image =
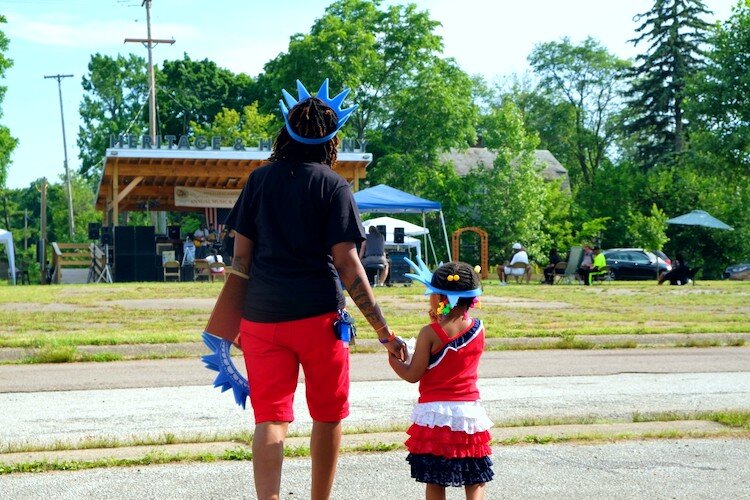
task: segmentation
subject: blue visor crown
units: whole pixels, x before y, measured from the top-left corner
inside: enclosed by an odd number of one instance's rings
[[[282,94],[285,100],[279,100],[280,107],[285,123],[286,130],[295,141],[305,144],[312,145],[316,145],[325,143],[332,139],[343,126],[346,122],[351,114],[357,109],[358,105],[354,105],[346,109],[342,109],[343,101],[349,93],[350,89],[345,89],[333,98],[329,98],[329,80],[325,79],[315,96],[335,112],[337,119],[337,125],[335,130],[326,136],[318,138],[309,138],[303,137],[293,131],[289,123],[288,115],[290,109],[300,102],[312,97],[302,83],[298,80],[296,81],[298,94],[298,100],[291,96],[286,90],[282,89]]]
[[[417,264],[407,258],[403,259],[414,269],[415,273],[405,273],[404,275],[425,285],[426,289],[425,295],[437,294],[446,296],[451,306],[454,307],[460,298],[472,298],[482,295],[482,288],[456,291],[450,290],[443,290],[431,284],[432,273],[421,258],[417,255]]]

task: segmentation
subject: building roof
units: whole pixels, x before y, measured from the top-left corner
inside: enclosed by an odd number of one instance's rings
[[[445,152],[440,156],[442,160],[452,162],[458,175],[463,176],[469,173],[470,170],[479,166],[491,167],[497,157],[497,153],[487,148],[469,148],[466,150],[459,150],[455,149]],[[534,150],[535,162],[539,167],[542,177],[547,181],[562,179],[562,188],[569,189],[568,171],[554,156],[549,150]]]
[[[181,187],[214,189],[219,190],[238,190],[242,188],[251,172],[266,163],[271,152],[267,150],[201,150],[112,148],[105,151],[104,166],[96,200],[97,209],[107,211],[113,207],[113,202],[116,198],[118,211],[137,211],[146,209],[171,211],[196,209],[175,206],[175,189]],[[358,182],[366,176],[366,167],[372,160],[372,154],[359,152],[339,152],[335,170],[358,189]]]

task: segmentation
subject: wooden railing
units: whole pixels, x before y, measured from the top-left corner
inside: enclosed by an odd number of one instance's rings
[[[62,281],[63,268],[90,268],[92,261],[92,248],[93,244],[89,243],[75,244],[77,243],[62,243],[52,242],[53,254],[53,266],[54,271],[52,279],[52,283],[60,284]]]

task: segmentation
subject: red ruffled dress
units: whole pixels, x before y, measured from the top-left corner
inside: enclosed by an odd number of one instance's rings
[[[489,430],[492,423],[479,401],[479,392],[476,384],[478,363],[485,346],[484,327],[480,320],[473,319],[472,324],[467,330],[452,338],[436,323],[430,325],[443,342],[441,348],[430,356],[428,367],[419,384],[420,397],[412,413],[412,424],[406,433],[410,436],[405,443],[409,452],[407,459],[411,466],[411,474],[417,481],[448,486],[461,486],[484,483],[493,479]]]

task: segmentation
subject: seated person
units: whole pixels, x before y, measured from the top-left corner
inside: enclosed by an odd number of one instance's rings
[[[196,248],[196,258],[205,258],[207,254],[206,243],[206,239],[208,235],[208,230],[205,224],[201,224],[199,229],[193,233],[193,241]]]
[[[670,281],[670,285],[687,285],[695,274],[695,270],[691,270],[683,255],[678,253],[672,263],[672,270],[667,272],[662,272],[659,277],[658,282],[659,285],[666,281]]]
[[[209,267],[213,263],[218,262],[223,263],[224,261],[222,256],[218,253],[216,249],[212,249],[209,255],[205,256],[205,260],[209,263]],[[222,266],[215,268],[210,268],[210,273],[221,274],[225,272],[225,268]]]
[[[554,280],[555,268],[558,263],[562,261],[562,260],[556,248],[551,248],[549,255],[549,263],[545,267],[543,271],[544,273],[544,279],[542,283],[549,284],[553,284]]]
[[[374,225],[370,225],[366,239],[362,244],[359,255],[364,268],[374,267],[381,263],[384,267],[379,274],[379,281],[378,285],[382,286],[385,284],[389,270],[389,264],[385,254],[385,238]]]
[[[520,243],[514,243],[512,247],[514,253],[509,263],[504,266],[498,266],[498,274],[500,281],[500,285],[506,285],[507,276],[525,276],[527,284],[530,280],[531,274],[531,268],[529,264],[528,255]],[[516,268],[512,267],[513,265],[519,263],[526,264],[525,268],[518,267]]]
[[[210,224],[207,231],[205,235],[206,239],[211,242],[216,242],[218,239],[218,234],[213,224]]]
[[[588,268],[581,267],[578,271],[583,280],[584,285],[590,285],[590,276],[592,273],[596,273],[605,269],[606,267],[606,259],[599,246],[595,246],[593,249],[593,258],[592,265]]]
[[[584,282],[587,280],[589,272],[593,264],[593,254],[591,246],[588,244],[583,244],[583,257],[576,272],[578,279]]]

